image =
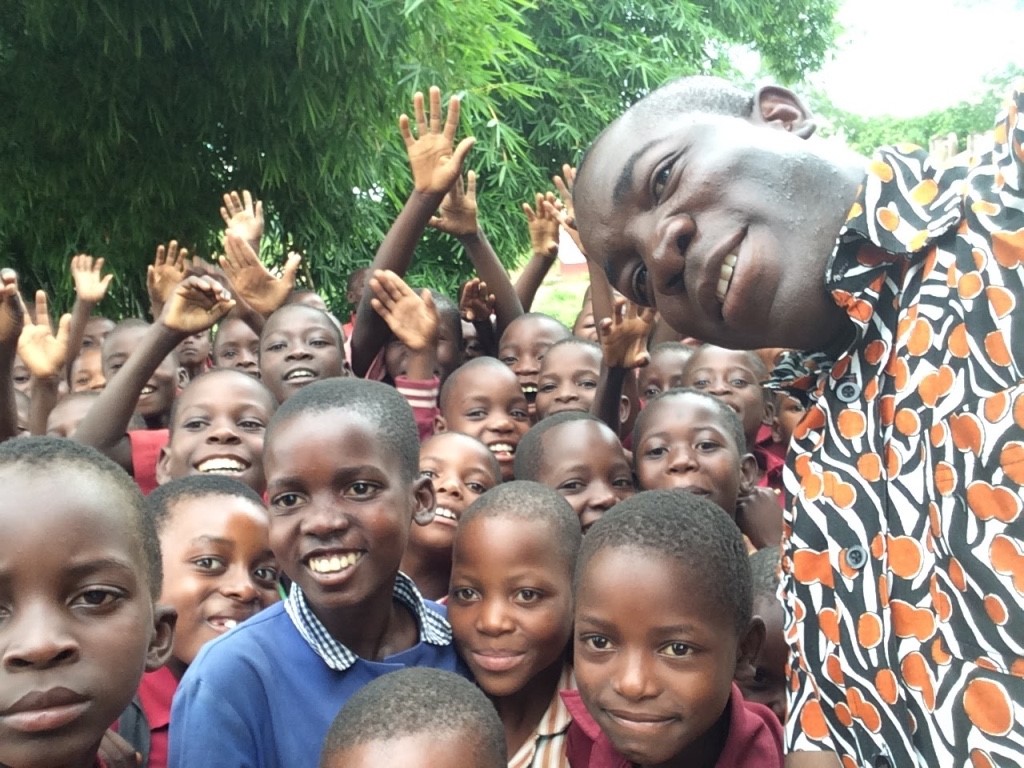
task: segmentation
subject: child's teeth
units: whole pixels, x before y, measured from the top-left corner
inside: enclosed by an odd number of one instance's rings
[[[503,443],[496,443],[489,446],[490,450],[494,453],[512,453],[514,449],[511,444]]]
[[[453,520],[457,520],[456,515],[450,510],[444,507],[435,507],[435,516],[441,517]]]
[[[736,254],[728,254],[725,258],[721,267],[719,280],[717,286],[716,296],[720,302],[724,302],[726,294],[730,285],[736,263],[738,258]]]
[[[355,552],[344,555],[336,555],[310,558],[309,562],[309,566],[311,570],[317,573],[336,573],[346,569],[356,563],[361,558],[361,553]]]
[[[247,467],[237,460],[226,458],[212,458],[203,462],[196,466],[197,470],[203,473],[218,472],[243,472]]]
[[[238,625],[238,621],[231,619],[225,619],[223,622],[224,627],[228,629],[232,629]]]

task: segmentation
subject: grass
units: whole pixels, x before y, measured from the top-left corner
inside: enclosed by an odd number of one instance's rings
[[[575,321],[581,307],[584,293],[589,283],[589,279],[585,270],[578,273],[562,275],[557,264],[550,272],[538,290],[531,311],[546,313],[553,316],[571,328]]]

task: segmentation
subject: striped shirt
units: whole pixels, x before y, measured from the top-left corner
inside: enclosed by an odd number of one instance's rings
[[[566,736],[572,718],[558,692],[562,690],[576,690],[576,684],[571,665],[567,664],[564,668],[553,698],[535,730],[514,756],[508,762],[508,768],[568,768],[569,764],[566,754]]]

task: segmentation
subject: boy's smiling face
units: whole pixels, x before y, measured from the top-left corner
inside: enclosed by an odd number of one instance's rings
[[[139,413],[145,417],[153,417],[168,414],[172,406],[178,381],[178,367],[176,354],[172,353],[163,359],[141,391],[136,407]],[[102,348],[102,365],[104,378],[108,381],[122,368],[134,350],[138,347],[148,330],[147,326],[131,326],[116,329],[106,339]]]
[[[264,466],[267,473],[271,547],[285,573],[301,588],[315,613],[330,627],[325,617],[333,610],[344,610],[376,600],[391,602],[394,579],[409,536],[411,521],[426,525],[433,519],[434,495],[428,478],[404,478],[399,457],[377,438],[380,425],[357,413],[339,408],[326,411],[299,413],[275,426],[264,448]]]
[[[241,319],[229,317],[221,321],[213,344],[212,357],[214,368],[222,368],[237,369],[256,379],[260,378],[259,364],[260,354],[259,336]]]
[[[740,419],[748,446],[753,446],[759,429],[764,424],[771,425],[774,407],[766,397],[760,384],[763,372],[754,353],[709,346],[697,351],[686,366],[683,379],[683,385],[708,393],[720,399],[736,412]]]
[[[707,597],[698,580],[675,559],[660,553],[635,547],[608,547],[593,554],[580,575],[576,599],[574,668],[581,696],[588,709],[617,750],[631,762],[641,765],[679,764],[714,765],[725,737],[722,721],[735,673],[742,662],[750,658],[749,642],[737,636],[734,616]]]
[[[326,314],[301,304],[292,304],[277,310],[267,321],[260,343],[260,370],[262,380],[281,403],[302,387],[319,380],[344,374],[344,355],[338,340],[340,333]]]
[[[175,409],[170,442],[162,451],[157,468],[157,478],[160,483],[183,476],[208,473],[221,474],[237,479],[260,493],[265,489],[265,481],[261,458],[266,427],[276,407],[271,394],[258,382],[236,371],[214,371],[195,380],[184,389]]]
[[[569,336],[568,331],[552,318],[537,316],[521,316],[509,324],[500,340],[498,358],[514,372],[527,399],[531,416],[535,413],[535,400],[538,390],[538,379],[542,362],[547,351],[554,343]]]
[[[541,365],[535,404],[538,419],[556,413],[570,410],[588,412],[595,396],[600,377],[601,351],[583,344],[561,344],[548,351]]]
[[[591,421],[581,420],[558,425],[548,430],[542,437],[541,447],[543,452],[538,480],[564,497],[579,517],[584,532],[611,507],[634,494],[633,473],[626,459],[620,442],[608,427]]]
[[[561,668],[572,629],[571,566],[562,555],[553,524],[510,518],[478,516],[472,519],[458,534],[454,554],[448,610],[457,646],[481,688],[491,697],[506,697],[518,693],[539,674],[550,670],[556,679]]]
[[[277,565],[269,546],[266,511],[249,500],[235,496],[208,495],[172,501],[168,516],[160,533],[165,583],[159,601],[176,609],[178,616],[174,646],[174,658],[179,671],[192,662],[202,646],[277,600]]]
[[[0,764],[15,766],[93,766],[101,736],[132,699],[144,670],[159,668],[169,655],[174,618],[168,610],[154,608],[142,542],[121,491],[80,466],[61,466],[61,483],[35,467],[15,466],[0,472],[4,493],[0,509]]]

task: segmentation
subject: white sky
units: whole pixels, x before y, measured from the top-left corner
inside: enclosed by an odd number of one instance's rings
[[[1001,71],[1009,62],[1024,66],[1024,0],[843,0],[838,16],[841,31],[833,60],[825,64],[821,71],[807,78],[809,82],[823,87],[837,107],[867,116],[891,115],[898,117],[915,116],[971,98],[983,87],[983,76]]]

